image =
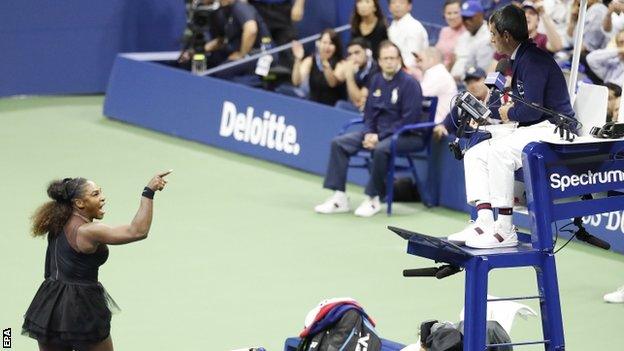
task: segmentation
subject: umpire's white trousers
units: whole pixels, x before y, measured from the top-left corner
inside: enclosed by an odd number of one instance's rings
[[[510,129],[505,128],[505,125],[497,126],[504,130],[492,133],[492,139],[484,141],[469,149],[464,156],[464,161],[467,201],[472,206],[477,202],[489,202],[492,206],[498,208],[513,207],[514,199],[514,172],[522,166],[522,150],[528,143],[551,137],[555,129],[554,124],[545,121],[535,125]]]

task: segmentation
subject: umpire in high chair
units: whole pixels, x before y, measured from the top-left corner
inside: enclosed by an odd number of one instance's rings
[[[477,208],[477,219],[463,230],[448,237],[449,241],[475,248],[511,247],[517,245],[517,234],[512,222],[514,172],[522,166],[522,150],[528,143],[546,138],[552,135],[555,128],[550,116],[518,102],[501,105],[494,113],[500,116],[501,123],[510,125],[503,133],[494,134],[492,139],[482,142],[471,148],[465,154],[464,161],[467,202]],[[530,40],[525,15],[522,9],[512,5],[508,5],[495,11],[489,19],[489,27],[491,34],[491,41],[499,53],[509,55],[512,63],[512,77],[511,86],[513,94],[527,101],[571,117],[574,116],[564,77],[559,67],[550,54],[540,49]],[[498,208],[498,219],[494,221],[493,208]]]

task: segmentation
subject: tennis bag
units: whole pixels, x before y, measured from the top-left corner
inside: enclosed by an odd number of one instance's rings
[[[374,328],[366,318],[363,318],[357,309],[351,309],[346,312],[335,324],[331,325],[315,334],[303,337],[296,351],[335,351],[339,350],[350,351],[381,351],[381,341]]]

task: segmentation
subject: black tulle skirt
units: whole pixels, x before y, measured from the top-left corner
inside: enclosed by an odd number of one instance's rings
[[[44,343],[87,343],[98,342],[107,338],[110,333],[110,325],[112,313],[119,310],[116,304],[100,283],[76,283],[47,279],[41,284],[24,317],[24,322],[21,333]]]

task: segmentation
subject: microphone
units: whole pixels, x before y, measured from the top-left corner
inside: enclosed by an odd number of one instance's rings
[[[489,89],[490,96],[495,90],[501,93],[503,93],[505,89],[506,79],[505,75],[500,72],[493,72],[488,74],[484,82],[484,83]]]

